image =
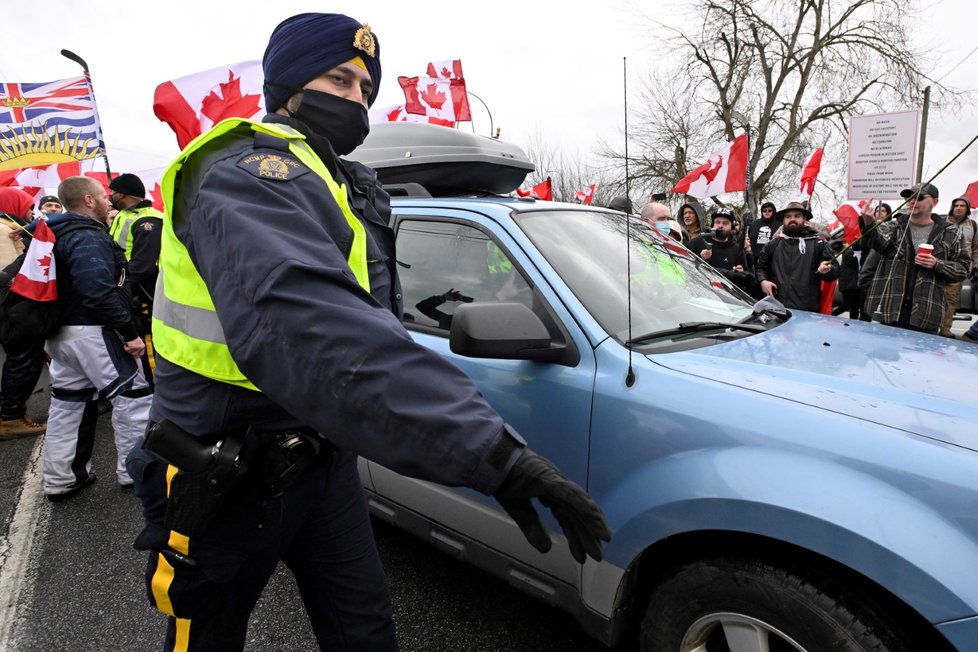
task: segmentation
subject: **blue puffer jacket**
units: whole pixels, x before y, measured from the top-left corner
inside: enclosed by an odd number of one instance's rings
[[[90,217],[69,212],[50,216],[47,224],[57,238],[55,253],[59,300],[64,308],[64,323],[71,325],[100,325],[110,327],[118,331],[126,342],[139,337],[130,310],[130,296],[124,252],[113,242],[105,227]],[[67,225],[76,223],[91,224],[96,228],[81,228],[72,230],[61,238],[59,234]]]

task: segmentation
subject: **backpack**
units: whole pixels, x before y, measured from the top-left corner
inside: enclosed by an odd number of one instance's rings
[[[64,315],[60,300],[50,301],[37,301],[10,291],[11,284],[23,265],[28,251],[23,252],[0,272],[0,345],[19,345],[53,336],[61,328]],[[74,223],[64,226],[56,236],[55,249],[62,237],[72,231],[85,228],[98,229],[98,224]]]

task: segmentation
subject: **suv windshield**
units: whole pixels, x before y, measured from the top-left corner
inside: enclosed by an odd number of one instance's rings
[[[626,249],[626,216],[622,214],[584,211],[532,211],[515,214],[518,224],[602,327],[613,337],[624,344],[628,339],[628,283],[630,258],[632,334],[638,341],[646,334],[670,331],[696,322],[731,323],[746,319],[752,315],[752,299],[676,241],[661,235],[638,218],[630,218],[630,238]]]

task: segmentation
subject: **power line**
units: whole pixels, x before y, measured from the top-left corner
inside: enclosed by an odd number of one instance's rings
[[[957,64],[946,73],[939,79],[934,83],[939,83],[945,78],[949,75],[961,65],[977,51],[978,51],[978,46],[977,46],[969,53]]]

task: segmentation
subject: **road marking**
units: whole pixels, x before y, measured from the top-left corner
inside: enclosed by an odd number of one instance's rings
[[[31,552],[35,539],[44,533],[46,521],[42,522],[41,514],[50,512],[39,508],[44,504],[41,477],[41,459],[43,448],[43,436],[38,437],[21,480],[20,493],[7,536],[0,540],[0,652],[12,652],[17,648],[11,637],[17,621],[17,611],[22,599],[28,601],[33,595],[33,584],[27,586],[27,572],[31,565]]]

